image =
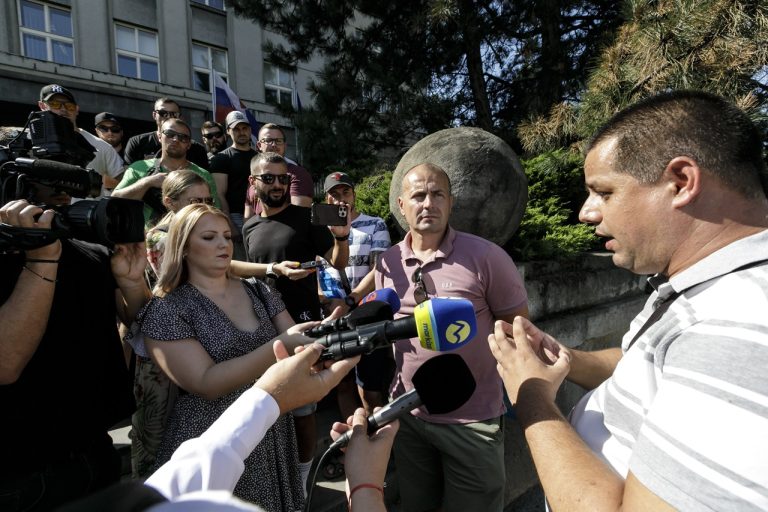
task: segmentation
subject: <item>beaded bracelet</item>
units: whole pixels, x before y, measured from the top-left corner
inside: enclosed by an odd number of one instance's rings
[[[354,493],[360,489],[369,488],[377,490],[381,493],[383,500],[384,496],[384,492],[383,488],[374,484],[368,483],[362,483],[352,488],[349,494],[348,508],[350,512],[352,511],[352,498]]]
[[[53,283],[57,283],[59,281],[56,279],[51,279],[44,276],[34,271],[25,265],[23,268],[24,269],[28,271],[47,282]]]

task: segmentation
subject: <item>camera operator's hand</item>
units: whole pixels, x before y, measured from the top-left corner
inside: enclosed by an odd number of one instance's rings
[[[25,228],[50,229],[55,213],[53,210],[44,210],[37,206],[29,204],[26,200],[16,200],[8,203],[0,209],[0,221],[8,225]],[[26,251],[27,257],[31,259],[58,260],[61,254],[61,244],[58,240],[53,243],[43,247]],[[34,220],[38,214],[40,218]]]

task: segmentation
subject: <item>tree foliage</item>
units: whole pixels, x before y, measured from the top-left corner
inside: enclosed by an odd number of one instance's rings
[[[547,116],[542,116],[521,125],[519,133],[526,150],[536,153],[584,140],[612,115],[630,104],[658,92],[680,89],[698,89],[713,92],[731,99],[759,120],[765,116],[765,105],[768,98],[768,4],[763,0],[633,0],[626,3],[629,21],[621,27],[614,43],[602,53],[598,66],[590,76],[587,88],[579,102],[563,102],[553,107]]]
[[[470,0],[415,0],[407,2],[383,2],[376,0],[230,0],[236,13],[259,22],[264,28],[284,35],[285,44],[266,46],[267,60],[287,69],[295,69],[298,63],[320,56],[327,62],[318,80],[310,85],[315,105],[294,118],[301,132],[306,165],[319,172],[334,164],[352,168],[370,167],[376,154],[387,149],[394,157],[423,135],[454,125],[478,126],[503,137],[517,149],[516,124],[532,115],[546,113],[552,105],[564,100],[574,100],[583,86],[589,63],[621,21],[614,1],[602,0],[518,0],[496,1]]]

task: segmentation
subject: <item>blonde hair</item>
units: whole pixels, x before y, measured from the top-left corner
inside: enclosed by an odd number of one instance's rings
[[[154,288],[153,293],[162,298],[187,281],[189,277],[188,269],[184,257],[187,251],[189,243],[189,238],[198,221],[205,215],[213,215],[222,219],[229,223],[227,215],[215,207],[205,204],[191,204],[181,209],[173,218],[170,223],[162,265],[158,281]]]

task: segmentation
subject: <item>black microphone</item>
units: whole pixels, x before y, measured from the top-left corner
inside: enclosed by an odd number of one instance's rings
[[[62,188],[70,195],[76,197],[97,196],[101,193],[102,177],[96,171],[61,162],[50,160],[19,157],[14,162],[17,166],[28,170],[26,173],[31,181],[41,181],[44,185],[53,184]]]
[[[449,298],[434,298],[418,305],[414,310],[414,315],[397,319],[358,325],[355,329],[331,333],[314,341],[326,347],[320,356],[321,360],[338,360],[372,352],[376,349],[389,346],[393,341],[418,337],[423,348],[441,352],[453,350],[464,345],[474,338],[477,331],[475,313],[471,301],[465,299]]]
[[[393,312],[390,305],[386,302],[378,301],[372,301],[361,305],[346,315],[333,321],[321,324],[307,330],[303,334],[310,337],[317,338],[341,331],[347,331],[362,325],[389,320],[393,320]]]
[[[469,368],[463,358],[457,354],[442,354],[428,360],[419,367],[412,378],[414,388],[383,407],[368,418],[368,435],[372,434],[385,425],[423,405],[429,414],[443,414],[454,411],[466,403],[473,393],[476,387],[476,382]],[[331,444],[329,450],[336,450],[346,446],[351,438],[351,429]]]

